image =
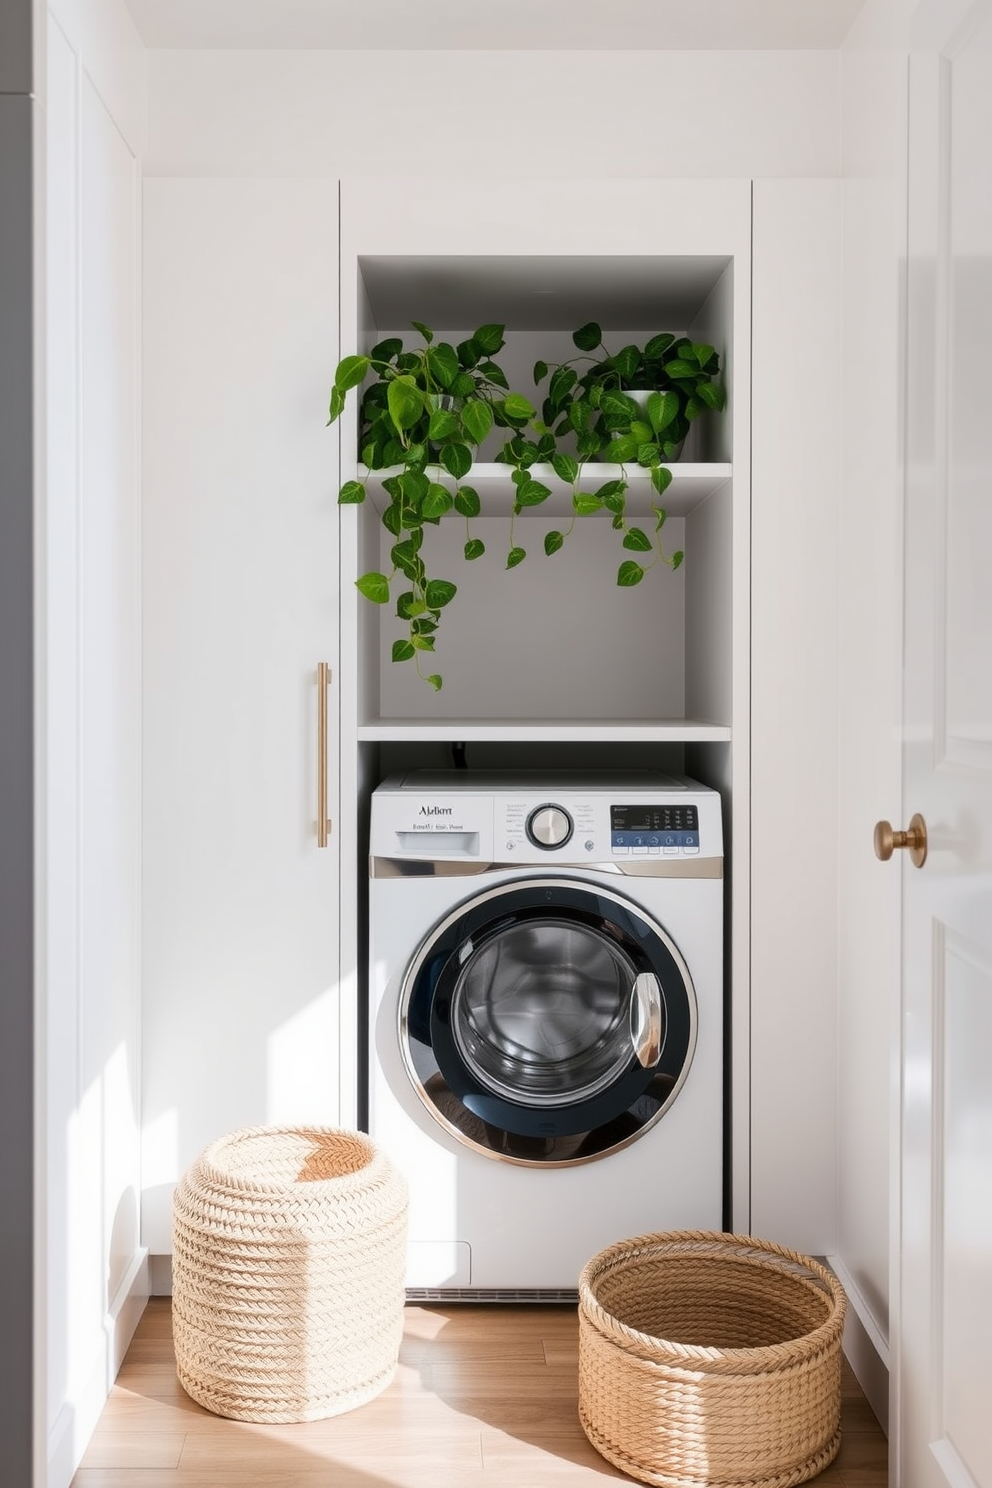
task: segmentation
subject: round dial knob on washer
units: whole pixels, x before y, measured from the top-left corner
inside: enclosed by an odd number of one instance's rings
[[[543,805],[532,812],[528,818],[526,828],[528,838],[535,845],[542,848],[556,848],[567,842],[572,835],[573,827],[572,819],[567,811],[559,805]]]

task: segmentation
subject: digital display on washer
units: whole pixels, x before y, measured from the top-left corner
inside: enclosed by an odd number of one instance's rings
[[[672,803],[663,805],[611,805],[611,846],[614,852],[671,853],[699,853],[698,807],[693,804]]]
[[[659,806],[631,805],[611,805],[611,832],[636,833],[681,832],[685,831],[698,832],[699,827],[697,806],[688,804],[668,804]]]

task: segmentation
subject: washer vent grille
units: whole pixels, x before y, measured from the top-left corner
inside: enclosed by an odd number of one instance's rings
[[[482,1304],[491,1303],[514,1304],[559,1304],[578,1305],[578,1289],[523,1289],[477,1288],[406,1288],[406,1298],[408,1302],[425,1302]]]

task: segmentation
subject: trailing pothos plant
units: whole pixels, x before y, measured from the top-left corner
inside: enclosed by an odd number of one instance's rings
[[[458,345],[438,340],[426,324],[412,322],[423,343],[408,350],[399,336],[380,341],[367,355],[348,355],[338,363],[330,398],[329,424],[341,415],[350,392],[366,383],[359,406],[359,459],[369,473],[341,485],[339,503],[363,503],[372,472],[390,471],[379,483],[389,499],[380,519],[391,537],[391,572],[366,572],[355,582],[362,595],[376,604],[389,604],[396,579],[401,585],[394,605],[406,631],[392,646],[392,661],[414,660],[419,677],[439,691],[442,676],[422,669],[421,658],[433,653],[442,614],[457,592],[457,584],[429,571],[424,542],[425,529],[453,510],[465,519],[464,559],[472,562],[485,552],[485,543],[471,531],[471,520],[482,512],[479,492],[465,482],[479,448],[495,429],[507,431],[493,459],[509,466],[514,490],[505,563],[511,570],[528,556],[515,534],[515,518],[526,508],[541,505],[552,489],[535,475],[533,467],[547,463],[572,492],[572,521],[564,531],[549,531],[543,540],[546,555],[560,550],[578,517],[608,511],[627,551],[640,555],[620,563],[616,583],[631,588],[659,560],[675,570],[684,559],[681,550],[666,556],[659,536],[667,515],[656,501],[652,536],[626,519],[627,463],[648,468],[656,497],[661,498],[673,478],[669,467],[692,420],[706,408],[723,408],[723,390],[714,380],[720,368],[715,349],[667,333],[653,337],[642,350],[631,345],[612,355],[603,348],[600,326],[590,322],[572,335],[589,366],[580,376],[573,363],[535,365],[535,384],[552,374],[540,417],[529,398],[512,390],[496,357],[504,344],[503,325],[485,324]],[[620,464],[620,474],[583,491],[588,461],[605,460]],[[648,389],[637,400],[628,393]]]
[[[513,513],[547,498],[551,488],[529,478],[526,467],[510,447],[514,434],[530,425],[537,412],[528,397],[511,391],[503,369],[495,359],[504,344],[503,325],[485,324],[457,345],[435,340],[434,332],[421,322],[413,322],[423,344],[408,351],[399,336],[379,342],[368,355],[349,355],[338,364],[330,399],[329,424],[343,412],[349,391],[376,374],[362,394],[359,415],[359,455],[368,472],[395,470],[380,482],[389,499],[380,520],[393,538],[390,573],[371,571],[357,579],[357,587],[370,602],[389,604],[393,582],[399,574],[406,583],[396,599],[396,613],[406,624],[406,634],[392,644],[392,661],[414,660],[418,674],[437,691],[442,685],[441,675],[422,671],[421,656],[434,652],[441,615],[458,590],[454,581],[428,572],[423,530],[453,510],[467,521],[463,556],[471,562],[485,553],[485,543],[471,532],[470,522],[482,510],[478,491],[464,483],[477,451],[494,428],[508,431],[498,458],[515,466],[516,499]],[[344,504],[363,502],[369,476],[344,482],[338,500]],[[515,567],[526,553],[515,545],[511,521],[507,567]],[[542,459],[550,456],[553,439],[544,441]],[[453,479],[450,487],[438,479],[442,471]]]
[[[651,504],[656,524],[651,537],[640,526],[631,526],[626,517],[627,465],[633,463],[648,469],[656,497],[661,498],[673,479],[669,464],[677,460],[691,423],[708,409],[718,411],[725,407],[725,392],[717,378],[721,367],[715,347],[667,332],[655,335],[642,347],[629,343],[612,354],[604,347],[600,325],[591,321],[574,332],[571,339],[582,355],[561,364],[535,363],[534,382],[538,386],[551,374],[537,429],[552,434],[556,449],[562,441],[574,443],[575,458],[560,455],[552,461],[558,473],[573,484],[573,519],[565,532],[548,532],[544,545],[549,554],[561,549],[578,516],[608,510],[628,552],[653,555],[650,560],[628,559],[620,564],[616,583],[627,588],[640,583],[646,570],[660,560],[674,570],[683,563],[683,551],[665,554],[660,535],[668,514],[658,500]],[[577,489],[587,460],[620,464],[621,474],[585,494]]]

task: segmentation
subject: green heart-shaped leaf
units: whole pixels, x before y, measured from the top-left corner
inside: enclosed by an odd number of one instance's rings
[[[626,345],[612,359],[613,364],[623,381],[629,386],[638,384],[638,371],[641,360],[641,354],[636,345]]]
[[[596,322],[588,322],[573,333],[572,338],[573,342],[578,349],[586,351],[593,351],[602,343],[602,329]]]
[[[389,363],[403,351],[403,341],[399,338],[387,338],[375,345],[370,352],[370,361],[381,363]]]
[[[560,479],[572,486],[579,478],[580,468],[577,460],[571,456],[561,453],[553,453],[551,457],[550,464]]]
[[[675,338],[671,333],[662,333],[651,338],[646,344],[644,350],[645,357],[650,360],[658,360],[666,350],[673,345]]]
[[[471,338],[459,343],[456,348],[459,362],[463,369],[470,370],[477,365],[483,354],[481,348]]]
[[[382,604],[388,602],[389,596],[389,581],[384,574],[376,572],[369,572],[359,578],[356,582],[356,586],[365,598],[375,603]]]
[[[678,414],[680,403],[679,395],[670,389],[663,393],[659,392],[654,392],[648,397],[646,405],[646,412],[653,431],[657,434],[669,426]]]
[[[450,510],[453,504],[453,498],[450,492],[442,485],[436,483],[431,485],[423,501],[421,510],[424,518],[430,520],[443,516]]]
[[[640,527],[632,527],[627,532],[623,540],[623,547],[631,551],[648,552],[652,549],[651,541]]]
[[[550,488],[540,482],[533,480],[527,480],[517,487],[517,502],[520,507],[539,505],[545,501],[551,493]]]
[[[389,385],[387,397],[390,417],[396,430],[401,433],[412,427],[421,416],[424,410],[424,395],[411,375],[403,375],[392,380]]]
[[[506,563],[506,569],[511,569],[520,564],[526,557],[526,550],[520,547],[512,547],[508,553]]]
[[[565,540],[563,535],[560,531],[554,530],[549,532],[545,535],[544,542],[545,555],[550,556],[562,548]]]
[[[632,587],[640,583],[644,575],[644,570],[641,565],[632,560],[628,560],[621,564],[618,570],[617,583],[618,587]]]
[[[370,367],[370,360],[368,356],[354,355],[346,357],[339,363],[335,373],[335,386],[342,394],[362,382]]]
[[[508,389],[508,384],[506,376],[499,364],[491,361],[480,362],[478,371],[486,376],[490,382],[504,389]],[[473,384],[467,391],[472,392]],[[453,391],[458,390],[453,387]]]
[[[510,392],[503,401],[503,411],[508,420],[512,422],[525,422],[536,416],[536,410],[529,400],[520,394]]]
[[[624,463],[635,458],[637,450],[637,441],[630,435],[626,435],[609,441],[602,452],[604,460],[615,463]]]
[[[486,324],[475,331],[471,338],[480,348],[486,356],[492,356],[501,349],[504,343],[504,325]]]
[[[396,608],[396,612],[399,618],[412,620],[425,613],[426,607],[422,600],[417,599],[412,591],[406,591],[398,597]]]
[[[393,642],[391,654],[391,659],[394,663],[409,660],[414,656],[414,646],[409,640],[404,639]]]
[[[479,515],[481,508],[480,499],[475,489],[469,486],[461,486],[454,492],[454,507],[459,514],[467,518],[471,518]]]
[[[468,445],[453,442],[444,445],[440,452],[440,463],[451,475],[458,479],[467,474],[472,464],[472,452]]]
[[[556,368],[549,385],[548,396],[554,406],[561,407],[578,380],[577,374],[573,368],[566,366]]]
[[[426,354],[426,362],[430,374],[441,387],[448,389],[461,370],[456,350],[450,343],[439,343],[430,348]]]
[[[431,413],[428,430],[428,437],[437,444],[461,432],[458,416],[449,410],[437,409]]]
[[[577,514],[581,516],[592,515],[602,510],[604,503],[598,495],[587,493],[575,493],[573,497],[573,507]]]
[[[489,404],[481,399],[472,399],[466,402],[461,412],[461,423],[464,431],[475,445],[481,444],[489,433],[493,424],[493,411]]]
[[[457,586],[448,581],[438,579],[427,582],[425,592],[425,599],[429,609],[436,610],[445,607],[454,597],[457,592]]]
[[[711,383],[700,383],[696,390],[696,396],[700,399],[711,409],[719,411],[724,407],[725,397],[723,388],[719,384]]]

